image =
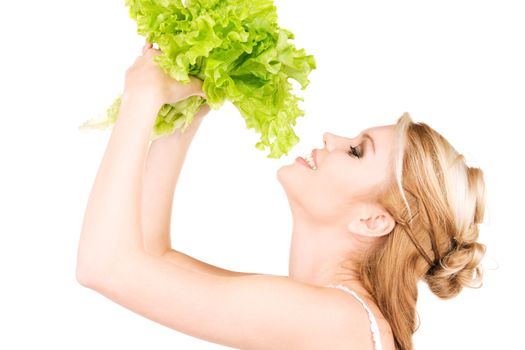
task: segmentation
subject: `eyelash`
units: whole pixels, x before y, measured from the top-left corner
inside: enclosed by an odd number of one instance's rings
[[[358,159],[362,157],[362,153],[359,147],[354,147],[350,145],[350,147],[347,153],[352,156],[358,158]]]

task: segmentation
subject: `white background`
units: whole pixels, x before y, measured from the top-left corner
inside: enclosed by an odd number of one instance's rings
[[[173,247],[204,261],[229,269],[272,274],[287,274],[291,219],[286,198],[276,178],[277,169],[314,148],[322,148],[322,133],[327,131],[353,137],[366,127],[393,123],[407,110],[415,121],[424,121],[440,132],[474,165],[483,168],[489,195],[486,222],[482,227],[480,240],[488,246],[485,281],[482,289],[466,290],[450,301],[438,300],[421,284],[418,310],[422,324],[414,337],[416,349],[482,349],[507,348],[521,340],[519,325],[524,309],[522,294],[523,236],[523,132],[525,81],[525,14],[520,1],[326,1],[277,0],[280,25],[296,33],[296,46],[316,56],[317,66],[308,89],[296,92],[305,98],[302,108],[307,112],[294,129],[302,140],[286,157],[273,161],[254,147],[259,135],[246,128],[240,114],[230,104],[206,116],[190,150],[175,196],[172,224]],[[78,284],[75,278],[76,252],[85,205],[111,131],[78,132],[79,124],[101,114],[122,90],[125,71],[140,53],[145,38],[138,36],[123,1],[11,1],[3,5],[0,15],[0,102],[1,110],[0,139],[0,270],[0,349],[222,349],[226,347],[196,339],[155,323]]]

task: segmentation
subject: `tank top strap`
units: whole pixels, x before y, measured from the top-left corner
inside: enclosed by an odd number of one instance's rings
[[[377,350],[382,350],[382,346],[379,329],[376,319],[374,315],[368,306],[356,293],[345,286],[338,284],[334,285],[330,284],[325,287],[337,288],[342,290],[346,292],[354,297],[362,304],[366,311],[367,311],[371,326],[371,330],[373,338],[375,344],[374,348]]]

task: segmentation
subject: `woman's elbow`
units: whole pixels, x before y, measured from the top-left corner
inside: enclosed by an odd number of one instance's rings
[[[88,288],[93,289],[103,280],[102,276],[104,276],[104,272],[99,268],[98,268],[88,261],[87,263],[84,259],[77,259],[76,272],[76,279],[79,284],[83,286]]]

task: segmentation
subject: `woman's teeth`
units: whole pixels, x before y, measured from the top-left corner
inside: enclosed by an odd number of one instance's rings
[[[306,155],[304,158],[309,165],[313,170],[317,170],[317,168],[315,164],[311,155]]]

